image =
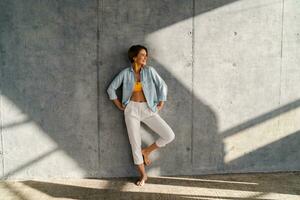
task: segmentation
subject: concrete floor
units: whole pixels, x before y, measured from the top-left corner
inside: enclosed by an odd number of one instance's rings
[[[284,200],[300,200],[300,172],[290,172],[288,173],[261,173],[239,174],[214,175],[163,177],[149,177],[148,181],[144,187],[139,187],[134,185],[135,178],[121,178],[99,179],[62,179],[40,180],[14,181],[0,181],[0,200],[34,200],[57,199],[123,199],[179,199],[203,199],[246,200],[258,199],[269,200],[273,199]]]

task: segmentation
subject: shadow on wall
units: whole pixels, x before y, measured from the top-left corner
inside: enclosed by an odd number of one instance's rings
[[[50,158],[60,151],[73,160],[87,177],[95,177],[132,175],[136,173],[132,163],[132,158],[123,116],[108,99],[105,91],[112,77],[122,69],[120,66],[127,66],[126,50],[133,43],[145,43],[144,38],[147,34],[193,16],[192,0],[183,4],[181,0],[170,6],[168,2],[148,1],[136,3],[103,1],[103,14],[99,18],[102,28],[100,34],[99,77],[100,93],[99,97],[100,105],[98,109],[100,113],[100,149],[98,149],[97,122],[97,100],[95,54],[97,52],[95,35],[96,1],[88,3],[85,1],[38,4],[34,1],[19,4],[2,0],[0,8],[5,8],[1,20],[2,27],[0,48],[1,52],[1,94],[12,102],[27,118],[3,125],[2,130],[4,148],[8,148],[4,158],[7,167],[1,179],[17,176],[25,170],[29,176],[46,172],[55,176],[66,174],[72,177],[72,168],[66,168],[60,160]],[[161,115],[169,123],[176,135],[176,140],[166,148],[159,151],[159,159],[147,170],[167,174],[200,173],[204,170],[218,171],[230,167],[259,163],[268,164],[263,160],[257,160],[256,154],[263,154],[259,157],[268,157],[270,152],[276,150],[272,158],[284,162],[299,160],[297,144],[299,140],[299,132],[261,148],[225,165],[223,139],[228,134],[218,134],[217,118],[213,110],[199,99],[193,97],[186,87],[173,77],[158,61],[151,61],[169,86],[168,101]],[[65,196],[59,192],[65,189],[79,195],[77,191],[92,195],[100,194],[98,190],[55,184],[49,191],[43,184],[29,181],[25,184],[52,196]],[[201,1],[204,9],[195,11],[196,15],[232,2],[233,1]],[[37,125],[47,137],[37,136],[21,129],[31,122]],[[246,125],[254,126],[265,120],[260,117],[231,130],[231,134],[236,134]],[[50,138],[55,144],[45,148],[37,144],[44,138]],[[11,145],[19,147],[16,151],[9,149]],[[124,192],[115,192],[111,194],[124,196]],[[118,190],[123,189],[125,182],[118,185]],[[290,153],[289,157],[283,161],[282,156]],[[299,107],[299,102],[295,102],[293,108]],[[274,111],[265,116],[274,117]],[[227,188],[217,184],[215,188]],[[143,194],[155,198],[155,194]],[[170,184],[184,184],[176,181]],[[56,168],[49,171],[48,166]],[[147,9],[140,10],[145,4]],[[42,162],[45,167],[38,167]],[[50,12],[45,15],[45,9]],[[19,157],[26,157],[21,161]],[[147,131],[152,131],[144,126]],[[111,30],[121,30],[116,32]]]
[[[179,3],[168,7],[163,3],[157,4],[149,2],[145,3],[146,10],[138,10],[138,5],[129,3],[122,7],[104,2],[103,6],[104,12],[103,23],[106,28],[101,31],[102,38],[101,42],[101,61],[103,65],[100,78],[102,84],[101,93],[106,93],[106,89],[114,77],[124,68],[129,66],[126,55],[128,47],[137,43],[143,44],[147,47],[151,46],[149,64],[154,66],[167,83],[169,90],[168,100],[161,114],[173,129],[177,138],[166,148],[159,151],[157,156],[152,156],[155,161],[148,169],[151,173],[174,174],[192,174],[230,172],[260,170],[271,165],[274,170],[283,169],[287,162],[279,162],[277,166],[274,161],[283,161],[279,154],[272,154],[270,150],[275,148],[280,150],[279,146],[288,143],[279,141],[266,145],[259,149],[252,149],[250,153],[239,156],[238,161],[232,160],[224,164],[224,138],[236,134],[245,129],[253,127],[286,112],[286,107],[298,108],[297,102],[293,102],[237,126],[224,132],[220,132],[218,126],[218,119],[215,112],[199,98],[191,94],[188,88],[172,75],[171,68],[177,65],[164,66],[156,54],[157,59],[151,58],[151,54],[158,52],[166,47],[160,44],[158,39],[155,44],[148,43],[147,36],[156,31],[175,24],[178,18],[189,19],[194,8],[193,1],[183,5]],[[100,116],[101,137],[100,148],[102,148],[101,161],[103,176],[122,176],[122,174],[136,174],[132,168],[132,158],[122,113],[111,103],[107,107],[106,103],[108,99],[107,95],[102,97],[103,113],[115,113],[113,117],[108,120],[106,116]],[[170,54],[162,55],[172,57],[175,62],[180,58],[185,59],[182,55],[192,53],[189,49],[181,49],[184,43],[192,42],[191,38],[185,37],[175,43],[180,44],[176,49],[177,54],[170,48]],[[195,1],[199,10],[195,10],[195,16],[200,15],[215,8],[231,3],[222,1],[222,5],[215,5],[216,2],[200,1]],[[144,124],[142,132],[144,139],[143,147],[147,146],[158,137]],[[285,153],[291,153],[292,156],[288,159],[297,158],[297,151],[292,144],[291,148],[286,149]],[[105,151],[112,146],[117,148],[114,155],[116,159],[111,159],[111,152]],[[125,162],[120,163],[124,155],[124,148],[129,149]],[[150,132],[154,137],[152,141],[148,140],[149,136],[143,132]],[[112,44],[116,44],[113,51],[105,51]],[[184,63],[188,66],[191,61],[187,59]],[[174,29],[174,33],[176,33],[180,35],[180,30]],[[112,30],[120,30],[114,34],[111,34]],[[121,100],[121,86],[118,93]],[[117,125],[109,123],[116,120]],[[123,12],[128,9],[133,12]],[[105,16],[114,16],[106,19]],[[163,13],[161,8],[166,8]],[[190,68],[184,68],[192,72]],[[182,77],[186,74],[182,71]],[[124,166],[116,169],[120,165]],[[201,66],[192,66],[196,68]],[[251,153],[251,159],[248,158]],[[179,9],[175,9],[177,5]]]
[[[4,151],[4,163],[5,169],[1,178],[27,177],[70,176],[97,176],[98,166],[97,105],[97,73],[95,64],[97,39],[95,30],[97,22],[97,5],[95,1],[81,1],[71,2],[67,1],[51,2],[21,1],[1,1],[1,38],[1,85],[2,105],[1,109],[3,122],[2,133],[2,140]]]
[[[1,49],[1,95],[17,108],[17,114],[14,107],[5,108],[4,126],[2,128],[5,170],[1,179],[21,176],[24,170],[28,176],[40,175],[46,172],[54,176],[78,176],[81,172],[85,177],[128,176],[136,175],[132,160],[123,114],[109,100],[105,90],[113,77],[124,67],[128,66],[126,51],[130,45],[138,43],[144,44],[146,36],[155,31],[235,1],[195,1],[204,9],[194,10],[193,1],[174,1],[170,2],[154,1],[139,1],[135,2],[119,1],[112,2],[104,1],[49,2],[45,3],[32,1],[21,2],[1,1]],[[199,99],[192,96],[189,90],[182,84],[158,61],[152,60],[153,65],[166,82],[169,89],[168,100],[161,115],[173,129],[176,135],[176,140],[166,148],[159,151],[159,159],[146,170],[167,174],[179,174],[200,173],[204,170],[221,171],[231,165],[246,165],[250,162],[254,162],[255,154],[263,154],[266,148],[272,150],[275,146],[279,155],[281,147],[290,145],[287,152],[294,152],[290,160],[298,157],[297,141],[299,132],[254,152],[228,164],[224,164],[224,148],[222,134],[218,134],[217,117],[213,110]],[[99,41],[96,36],[97,18],[97,7],[99,3],[99,13]],[[46,136],[31,132],[35,124]],[[254,119],[251,124],[253,126],[261,122]],[[67,164],[73,161],[78,168]],[[58,152],[66,156],[52,155]],[[268,116],[272,117],[274,113],[270,112]],[[15,116],[21,116],[17,122]],[[96,121],[99,111],[99,122]],[[232,130],[232,135],[238,132]],[[144,126],[147,131],[152,131]]]
[[[297,131],[277,141],[267,145],[248,153],[243,156],[232,161],[227,163],[227,165],[230,169],[234,169],[239,168],[243,166],[245,172],[249,171],[253,171],[253,169],[258,168],[262,171],[261,167],[267,171],[274,170],[278,170],[279,167],[281,171],[290,171],[291,169],[295,169],[299,168],[299,162],[300,158],[299,151],[300,131]],[[272,163],[279,163],[276,165]]]

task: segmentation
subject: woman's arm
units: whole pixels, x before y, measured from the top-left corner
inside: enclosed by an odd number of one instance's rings
[[[113,80],[107,89],[107,94],[108,92],[109,98],[111,101],[112,99],[114,103],[120,110],[124,110],[124,106],[122,104],[118,99],[116,93],[116,89],[119,88],[119,87],[123,81],[124,75],[124,71],[121,71]]]
[[[117,99],[113,99],[115,100],[112,100],[115,105],[121,110],[125,110],[125,106]]]
[[[157,105],[158,110],[161,110],[162,109],[164,105],[164,101],[160,101]]]

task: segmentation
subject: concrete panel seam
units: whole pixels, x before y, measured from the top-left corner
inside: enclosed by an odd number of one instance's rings
[[[101,120],[100,109],[101,102],[100,93],[100,59],[101,55],[99,54],[103,53],[100,51],[100,38],[103,27],[102,20],[100,20],[100,16],[101,14],[101,19],[103,19],[103,0],[97,0],[97,53],[96,57],[97,69],[97,126],[98,144],[98,169],[100,169],[101,152],[100,139],[100,124]]]
[[[193,92],[194,86],[194,53],[195,53],[194,49],[195,35],[194,31],[195,23],[195,0],[193,0],[192,5],[192,39],[192,73],[192,77],[191,94],[192,102],[191,117],[192,121],[191,119],[191,151],[191,164],[193,167],[193,139],[194,127],[193,128],[194,121],[193,119],[194,115],[194,111],[193,113],[194,107],[194,90]]]
[[[103,0],[101,0],[101,5],[100,4],[100,0],[97,0],[97,10],[96,8],[97,14],[96,13],[97,19],[97,32],[97,41],[96,46],[97,44],[96,51],[96,59],[97,77],[97,116],[97,133],[98,155],[98,161],[97,166],[98,164],[98,170],[100,167],[100,90],[99,92],[100,88],[99,82],[100,84],[99,75],[100,71],[99,60],[100,54],[99,56],[100,50],[100,43],[99,45],[100,37],[101,26],[99,24],[100,20],[99,19],[99,12],[104,13],[102,12],[103,6]],[[99,7],[101,6],[101,8]]]
[[[281,17],[281,38],[280,55],[280,75],[279,80],[280,78],[279,82],[280,80],[279,87],[279,96],[278,105],[280,108],[281,103],[282,87],[282,67],[283,67],[282,65],[283,61],[282,62],[283,56],[283,40],[284,24],[284,0],[282,0],[282,4]],[[277,125],[278,123],[278,127],[279,129],[280,121],[280,117],[278,121]]]
[[[0,82],[0,133],[1,147],[1,151],[0,153],[2,165],[2,172],[1,177],[5,176],[4,175],[4,150],[3,133],[3,124],[2,107],[3,109],[2,102],[2,91],[1,87],[2,85],[1,83],[3,82]],[[0,80],[3,80],[2,76],[3,76],[2,70],[1,68],[0,78],[1,78]]]
[[[283,29],[284,23],[284,0],[282,0],[282,18],[281,25],[282,23],[281,32],[281,53],[280,51],[281,55],[280,53],[281,60],[282,62],[283,52],[283,33],[284,27]]]

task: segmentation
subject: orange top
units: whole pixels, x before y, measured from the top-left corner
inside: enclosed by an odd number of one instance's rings
[[[134,92],[137,92],[142,91],[142,83],[140,82],[135,82],[134,88]]]

